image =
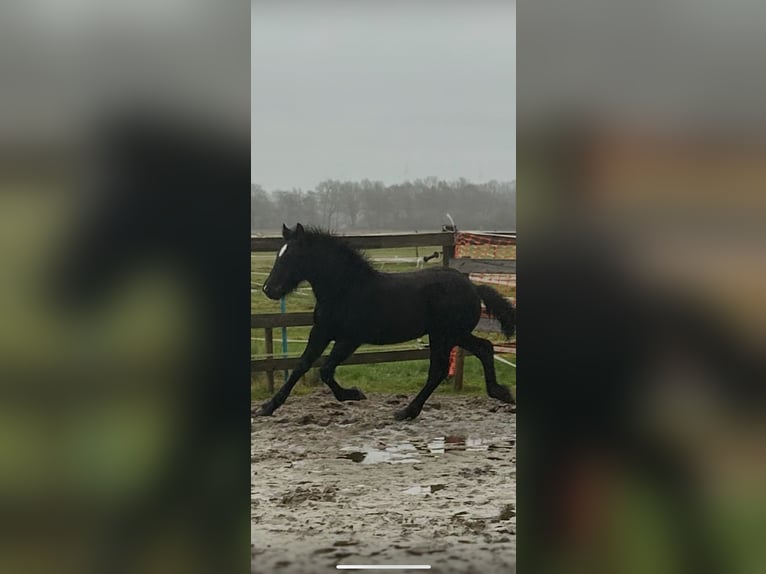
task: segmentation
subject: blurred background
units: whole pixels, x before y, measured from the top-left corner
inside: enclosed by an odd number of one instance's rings
[[[219,5],[195,1],[106,3],[86,1],[3,2],[0,17],[0,297],[0,572],[196,572],[247,568],[249,485],[248,323],[247,304],[249,121],[249,2],[229,2]]]
[[[620,4],[596,2],[518,2],[518,294],[525,302],[518,315],[522,358],[519,370],[519,569],[523,572],[761,572],[766,564],[761,532],[766,528],[766,500],[761,486],[766,478],[766,387],[766,258],[766,138],[763,105],[766,83],[761,72],[763,6],[739,1],[727,4],[672,2]]]

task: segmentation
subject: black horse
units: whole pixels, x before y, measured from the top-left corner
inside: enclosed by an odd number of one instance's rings
[[[510,390],[496,381],[492,342],[471,334],[479,321],[482,300],[490,314],[499,320],[504,334],[510,338],[515,328],[515,308],[495,290],[486,286],[474,286],[466,276],[455,270],[442,268],[403,273],[385,273],[375,270],[362,254],[341,238],[315,228],[305,229],[300,223],[293,231],[283,225],[284,244],[279,251],[274,266],[262,289],[270,299],[278,299],[295,290],[302,281],[309,281],[315,295],[314,325],[299,364],[276,394],[259,408],[258,415],[270,415],[285,402],[295,384],[320,356],[331,341],[336,343],[320,369],[321,377],[339,401],[365,399],[360,389],[341,387],[334,378],[335,369],[362,344],[392,344],[414,339],[428,334],[430,342],[430,366],[426,384],[408,406],[394,414],[397,420],[417,418],[430,394],[448,375],[449,356],[453,347],[459,346],[475,354],[484,367],[487,395],[507,403],[514,402]]]

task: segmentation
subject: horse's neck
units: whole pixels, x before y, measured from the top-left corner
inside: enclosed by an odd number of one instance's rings
[[[342,297],[349,289],[356,288],[375,277],[369,268],[353,265],[320,264],[316,265],[308,279],[318,302],[328,301],[333,298]]]
[[[308,280],[318,302],[326,302],[334,298],[341,297],[346,293],[350,285],[354,284],[354,281],[346,281],[340,276],[333,278],[327,278],[319,276]]]

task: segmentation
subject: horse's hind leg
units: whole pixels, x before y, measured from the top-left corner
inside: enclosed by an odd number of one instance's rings
[[[323,382],[328,385],[337,400],[341,401],[360,400],[366,399],[365,395],[357,388],[352,388],[348,389],[340,386],[334,378],[334,374],[337,366],[350,356],[358,347],[358,344],[345,341],[337,341],[334,346],[329,355],[320,369],[320,376]]]
[[[485,376],[486,389],[488,396],[499,400],[506,403],[514,403],[515,401],[509,388],[501,384],[497,383],[494,362],[494,351],[492,343],[488,340],[469,334],[461,339],[458,344],[464,349],[472,353],[478,357],[482,364]]]
[[[431,352],[428,378],[425,385],[418,394],[407,407],[395,413],[396,420],[412,419],[416,418],[420,413],[426,400],[438,386],[447,377],[449,366],[449,356],[452,346],[444,342],[433,341],[433,336],[430,342]]]

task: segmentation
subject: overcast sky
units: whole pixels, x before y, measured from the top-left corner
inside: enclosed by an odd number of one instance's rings
[[[357,180],[367,178],[389,183],[429,176],[450,179],[462,177],[477,181],[515,179],[516,80],[516,5],[511,0],[485,1],[317,0],[313,2],[252,0],[252,180],[268,189],[311,188],[325,178]]]

